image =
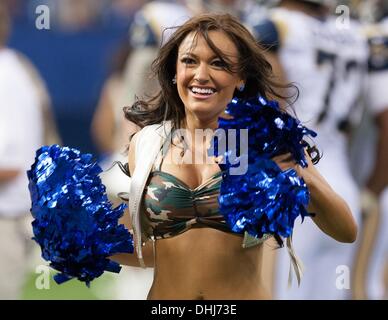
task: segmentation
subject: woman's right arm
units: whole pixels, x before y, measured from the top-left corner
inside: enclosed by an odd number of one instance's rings
[[[123,265],[133,266],[140,267],[139,261],[135,250],[133,254],[129,253],[123,253],[114,255],[110,257],[110,259]],[[144,262],[147,267],[153,267],[154,263],[153,246],[152,241],[147,241],[142,250]],[[129,149],[128,164],[129,170],[132,177],[135,167],[135,158],[136,142],[138,134],[136,133],[132,138],[130,142]],[[124,224],[125,227],[133,233],[132,230],[133,230],[130,217],[130,214],[127,208],[124,213],[123,217],[120,219],[119,223]],[[133,246],[136,247],[136,242]]]

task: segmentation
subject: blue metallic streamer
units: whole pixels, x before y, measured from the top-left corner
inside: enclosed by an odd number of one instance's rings
[[[224,160],[220,166],[223,173],[223,179],[219,199],[220,209],[232,231],[239,233],[247,232],[254,237],[260,238],[265,234],[270,234],[288,237],[292,234],[295,220],[299,215],[303,218],[310,215],[306,210],[310,196],[307,186],[302,178],[292,169],[282,171],[272,158],[280,154],[291,153],[295,162],[306,168],[307,164],[304,148],[309,145],[302,139],[306,136],[316,137],[316,133],[302,125],[299,121],[286,112],[282,111],[276,101],[268,101],[260,96],[246,100],[234,98],[228,106],[225,112],[234,118],[219,118],[219,129],[227,130],[236,129],[238,135],[239,129],[248,129],[248,154],[239,154],[240,160],[243,156],[248,158],[248,171],[241,175],[231,175],[229,169],[241,162],[234,160],[232,164],[230,156],[234,151],[229,148],[228,141],[221,141],[223,137],[227,140],[228,134],[212,141],[211,149],[216,157],[222,156]],[[225,143],[227,149],[223,152],[217,149],[221,142]],[[236,147],[240,151],[240,140],[237,136]]]
[[[53,145],[41,147],[36,153],[35,162],[27,173],[32,204],[31,212],[34,218],[32,223],[34,235],[33,239],[40,245],[43,259],[50,262],[50,266],[60,272],[54,278],[57,283],[62,283],[73,278],[77,278],[89,285],[92,280],[100,276],[104,271],[119,272],[122,267],[117,263],[109,260],[109,256],[118,253],[133,253],[133,240],[131,235],[124,225],[119,225],[118,220],[123,214],[126,206],[123,204],[113,209],[107,197],[105,187],[102,183],[99,174],[102,170],[92,159],[92,155],[83,153],[72,148]]]

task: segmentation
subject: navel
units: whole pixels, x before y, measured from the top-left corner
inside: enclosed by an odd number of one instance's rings
[[[203,292],[200,291],[195,299],[196,300],[205,300],[205,298]]]

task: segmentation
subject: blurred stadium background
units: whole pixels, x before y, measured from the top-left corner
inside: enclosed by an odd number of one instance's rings
[[[111,75],[124,68],[125,59],[129,52],[129,27],[134,20],[136,12],[146,3],[151,1],[143,0],[0,0],[8,8],[11,19],[11,31],[6,45],[24,54],[38,70],[47,88],[54,120],[61,143],[96,155],[102,162],[110,151],[109,146],[104,149],[100,140],[92,135],[92,121],[104,91],[104,86]],[[50,289],[38,289],[37,280],[41,274],[35,268],[46,263],[39,256],[39,248],[31,241],[33,251],[28,264],[30,268],[22,292],[21,299],[123,299],[132,297],[120,284],[128,278],[120,278],[115,274],[107,273],[92,283],[90,288],[75,280],[57,286],[50,276],[49,283]],[[378,1],[337,1],[338,4],[350,5],[354,15],[367,21],[373,19],[376,9],[372,4]],[[50,15],[50,28],[40,30],[35,26],[40,13],[35,12],[39,5],[48,6]],[[274,5],[277,1],[270,0],[266,1],[253,1],[265,11],[270,6]],[[202,1],[186,1],[193,6]],[[357,164],[353,170],[358,171]]]

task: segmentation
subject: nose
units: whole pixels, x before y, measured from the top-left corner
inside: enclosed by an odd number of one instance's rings
[[[194,80],[201,84],[205,84],[206,83],[210,80],[210,76],[208,68],[206,64],[204,63],[200,63],[196,69],[194,77]]]

